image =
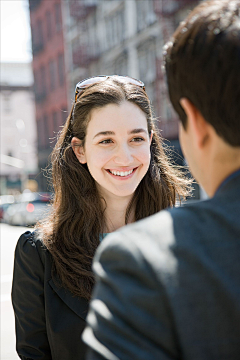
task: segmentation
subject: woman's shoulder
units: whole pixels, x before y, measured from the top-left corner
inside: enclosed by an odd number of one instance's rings
[[[15,257],[19,257],[18,256],[23,258],[27,257],[29,261],[35,261],[36,257],[40,257],[43,261],[44,257],[44,254],[48,252],[47,248],[46,247],[43,243],[41,239],[36,231],[30,232],[32,231],[26,231],[26,232],[22,234],[18,240],[15,251]]]
[[[22,247],[29,246],[41,248],[41,247],[46,248],[44,244],[37,231],[27,231],[21,235],[18,241],[18,244]]]

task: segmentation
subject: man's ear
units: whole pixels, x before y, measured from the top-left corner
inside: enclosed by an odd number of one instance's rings
[[[74,152],[76,156],[80,163],[84,164],[88,161],[86,161],[86,157],[84,151],[83,144],[82,146],[82,141],[76,137],[73,137],[71,141],[71,145]]]
[[[182,98],[181,100],[180,98],[180,103],[186,114],[187,118],[187,131],[190,130],[196,141],[198,146],[202,148],[206,143],[209,139],[210,131],[209,133],[210,128],[210,124],[206,121],[200,112],[190,100],[186,98]]]

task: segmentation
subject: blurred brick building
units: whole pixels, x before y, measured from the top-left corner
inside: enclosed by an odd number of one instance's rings
[[[83,0],[79,1],[69,0],[63,0],[62,6],[64,25],[64,32],[68,89],[68,104],[72,102],[75,84],[82,79],[99,74],[109,75],[113,74],[126,75],[141,79],[145,84],[148,95],[152,103],[155,114],[157,125],[166,140],[166,144],[172,148],[175,162],[182,166],[183,159],[178,137],[178,119],[168,99],[167,89],[162,68],[162,50],[165,43],[170,40],[171,36],[178,25],[186,16],[189,12],[200,0],[114,0],[110,1],[92,0]]]
[[[54,144],[54,140],[50,143],[49,138],[54,138],[60,126],[66,119],[66,111],[70,109],[74,96],[74,90],[76,83],[85,78],[101,74],[109,75],[113,74],[126,75],[141,79],[146,84],[146,90],[152,103],[156,118],[157,124],[168,145],[173,146],[176,152],[176,160],[180,165],[182,161],[177,155],[181,153],[178,137],[178,120],[168,100],[167,90],[162,69],[162,47],[170,38],[174,30],[182,19],[186,16],[189,10],[197,4],[200,0],[55,0],[29,0],[32,33],[33,53],[33,69],[34,73],[38,137],[39,167],[44,168],[47,164],[47,160]],[[42,177],[42,188],[46,189],[46,181]]]
[[[67,100],[66,80],[65,75],[64,46],[61,4],[61,0],[53,0],[49,1],[41,0],[29,0],[30,18],[31,24],[33,60],[32,65],[34,77],[34,86],[36,109],[36,116],[38,140],[38,162],[40,170],[46,168],[48,162],[48,158],[56,141],[56,137],[61,125],[65,122],[67,114],[66,112],[68,107]],[[41,190],[47,190],[47,182],[42,171],[38,178],[39,186]]]

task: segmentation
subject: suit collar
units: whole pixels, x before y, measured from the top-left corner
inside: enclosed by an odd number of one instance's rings
[[[238,170],[229,175],[220,185],[215,193],[214,197],[217,196],[222,193],[233,187],[235,188],[236,186],[239,187],[240,179],[240,169],[238,169]]]

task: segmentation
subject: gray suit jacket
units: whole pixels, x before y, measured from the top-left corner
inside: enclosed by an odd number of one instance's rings
[[[192,360],[240,360],[240,176],[238,175],[223,186],[212,199],[161,212],[137,223],[128,226],[108,236],[100,246],[95,257],[94,270],[98,279],[88,317],[89,326],[84,330],[83,339],[92,349],[88,359],[159,360],[179,359]]]

